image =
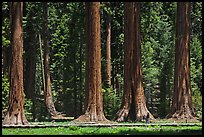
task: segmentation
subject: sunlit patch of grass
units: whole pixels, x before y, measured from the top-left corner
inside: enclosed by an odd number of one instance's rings
[[[179,126],[175,127],[171,126],[152,126],[148,125],[150,126],[138,127],[137,126],[131,127],[79,127],[75,126],[65,127],[60,127],[40,128],[3,128],[2,130],[2,134],[5,135],[160,135],[158,134],[167,135],[201,135],[202,133],[202,126]]]

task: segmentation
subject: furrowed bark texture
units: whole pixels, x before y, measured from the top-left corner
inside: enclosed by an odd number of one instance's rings
[[[154,120],[154,118],[150,112],[148,110],[146,106],[144,91],[142,83],[142,71],[141,56],[140,35],[140,10],[139,3],[135,2],[125,2],[125,18],[124,16],[125,24],[125,66],[124,71],[125,75],[124,80],[124,92],[123,96],[122,103],[120,110],[117,112],[115,120],[119,122],[130,120],[135,121],[140,121],[144,118],[142,117],[145,116],[149,113],[152,120]]]
[[[87,18],[87,28],[86,32],[88,39],[87,37],[86,57],[86,89],[86,93],[85,114],[82,115],[73,121],[77,122],[101,122],[108,121],[105,117],[103,111],[102,89],[101,74],[101,50],[100,45],[101,47],[100,36],[100,11],[99,13],[100,7],[100,3],[98,2],[88,2],[87,4],[86,2]]]
[[[175,64],[174,85],[174,89],[173,98],[171,112],[167,117],[168,118],[179,119],[184,120],[189,119],[187,120],[193,119],[197,119],[193,111],[192,104],[191,86],[190,83],[190,2],[178,2],[177,7],[176,29],[176,43]]]
[[[25,116],[24,111],[24,103],[23,74],[23,60],[22,56],[23,52],[23,33],[22,22],[23,10],[22,12],[23,6],[23,2],[13,2],[10,4],[11,14],[11,43],[12,47],[11,49],[12,55],[10,71],[10,82],[9,101],[9,105],[7,113],[3,122],[3,125],[7,125],[7,124],[11,125],[15,124],[16,125],[24,125],[29,124]]]

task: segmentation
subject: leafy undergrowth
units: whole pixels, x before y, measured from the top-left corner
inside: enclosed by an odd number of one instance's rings
[[[161,126],[149,126],[151,125],[144,127],[80,127],[74,126],[66,127],[62,127],[42,128],[3,128],[2,130],[2,134],[5,135],[201,135],[202,133],[202,126],[180,126],[176,127],[166,126],[159,127]]]

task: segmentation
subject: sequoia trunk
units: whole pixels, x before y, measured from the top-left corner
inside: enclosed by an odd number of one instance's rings
[[[124,93],[121,107],[119,111],[117,112],[116,121],[126,121],[129,119],[135,121],[141,121],[143,117],[147,115],[148,112],[150,114],[150,118],[153,120],[154,118],[148,110],[146,106],[146,104],[142,82],[142,72],[141,55],[140,34],[140,9],[139,4],[137,1],[136,3],[132,2],[130,3],[125,3],[125,18],[124,16],[125,24],[125,65],[124,70],[125,68],[124,89]]]
[[[176,43],[175,64],[174,85],[174,91],[172,104],[171,113],[166,117],[170,118],[174,118],[183,120],[187,120],[194,119],[195,117],[192,106],[192,97],[191,93],[190,76],[190,2],[178,2],[177,6],[176,31]]]
[[[107,121],[107,120],[104,115],[103,110],[102,89],[101,76],[101,62],[100,33],[100,11],[99,13],[100,7],[100,3],[98,2],[88,2],[87,4],[86,2],[87,18],[88,19],[87,26],[88,24],[86,32],[88,39],[87,37],[86,57],[86,92],[86,99],[85,97],[86,102],[85,109],[86,109],[85,114],[74,120],[75,121],[84,122],[88,122],[92,121],[97,122],[102,122]]]
[[[23,11],[22,13],[23,6],[23,2],[12,2],[10,7],[11,11],[11,43],[12,47],[11,49],[12,55],[10,71],[10,82],[9,101],[9,105],[7,113],[5,118],[3,122],[3,125],[9,124],[10,125],[14,124],[17,125],[24,125],[28,124],[28,122],[25,116],[24,111],[24,103],[23,74],[23,60],[22,56],[23,52],[23,34],[22,21]]]

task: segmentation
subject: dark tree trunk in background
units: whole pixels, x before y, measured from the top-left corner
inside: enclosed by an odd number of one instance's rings
[[[2,45],[2,69],[3,75],[9,75],[10,68],[11,64],[10,66],[11,60],[11,46],[5,47],[7,46],[3,47]]]
[[[173,95],[171,113],[166,118],[170,118],[182,120],[189,120],[194,119],[196,118],[194,112],[193,113],[192,102],[191,88],[190,79],[190,22],[190,2],[178,2],[177,4],[177,8],[176,29],[176,43],[175,64],[174,85],[174,91]]]
[[[116,78],[116,94],[119,98],[120,94],[121,86],[118,78]]]
[[[77,64],[76,59],[76,49],[74,49],[74,58],[73,56],[74,64],[74,117],[77,118],[78,116],[78,112],[77,97],[77,93],[78,95],[77,88],[77,70],[78,70],[76,66],[76,62]]]
[[[83,46],[82,41],[82,33],[80,33],[80,39],[81,37],[80,42],[81,40],[80,47],[80,62],[79,60],[80,65],[80,69],[79,72],[80,70],[79,74],[80,72],[79,84],[79,88],[80,94],[79,92],[80,96],[79,94],[80,98],[79,96],[80,100],[80,108],[79,106],[80,110],[79,114],[81,115],[83,111],[83,103],[82,105],[83,99],[83,97],[82,90],[83,92],[82,87],[82,50]]]
[[[105,118],[103,110],[102,90],[101,73],[101,54],[100,27],[100,3],[98,2],[88,2],[87,4],[86,2],[87,18],[87,28],[86,32],[87,36],[86,59],[86,88],[86,94],[85,99],[86,100],[85,114],[82,115],[73,121],[77,122],[91,122],[89,121],[98,122],[105,122],[109,121]]]
[[[33,30],[34,26],[33,27],[32,22],[33,12],[30,12],[29,16],[28,14],[28,21],[27,25],[25,29],[27,35],[25,40],[24,41],[24,45],[25,53],[24,57],[25,61],[24,66],[24,89],[26,97],[26,98],[31,99],[33,104],[32,106],[32,110],[33,120],[35,119],[35,109],[36,99],[35,88],[35,84],[36,66],[36,53],[37,45],[36,47],[37,39],[38,39],[35,30]]]
[[[3,125],[8,125],[6,124],[13,125],[11,124],[20,125],[24,125],[29,124],[25,116],[24,111],[24,103],[23,74],[23,56],[22,58],[23,50],[23,32],[22,23],[23,11],[22,13],[23,7],[23,2],[12,2],[10,6],[11,14],[11,43],[12,47],[11,52],[11,57],[10,78],[10,82],[9,101],[9,105],[7,113],[3,122]]]
[[[48,34],[49,36],[48,29],[48,6],[46,1],[43,6],[43,9],[45,17],[45,21],[44,28],[45,32],[44,35],[44,41],[45,55],[44,66],[45,82],[44,96],[45,100],[46,106],[50,115],[53,116],[57,116],[58,114],[58,113],[55,108],[53,101],[51,89],[50,71],[49,68],[49,48],[48,41],[49,43]]]
[[[166,116],[167,104],[167,97],[166,99],[167,95],[167,81],[168,83],[167,76],[168,75],[166,63],[164,63],[164,65],[162,69],[161,70],[162,74],[161,72],[160,85],[160,101],[159,108],[158,108],[160,113],[159,116],[160,118],[164,118]]]
[[[35,46],[36,41],[36,37],[35,32],[32,32],[32,34],[30,33],[32,37],[31,37],[27,39],[31,42],[24,43],[28,45],[23,46],[26,47],[25,50],[25,67],[24,71],[25,69],[24,75],[25,73],[24,78],[24,89],[26,97],[27,98],[32,100],[33,104],[33,116],[35,120],[35,106],[34,108],[35,104],[35,82],[36,66],[36,44]]]
[[[146,104],[142,82],[142,71],[141,56],[140,35],[140,7],[138,2],[125,2],[125,13],[124,17],[125,23],[125,65],[124,69],[125,69],[124,75],[125,73],[124,82],[124,91],[121,108],[119,110],[115,119],[120,122],[122,121],[126,121],[129,119],[135,121],[141,121],[143,117],[147,115],[149,112],[151,120],[155,120],[151,113],[147,110]]]

